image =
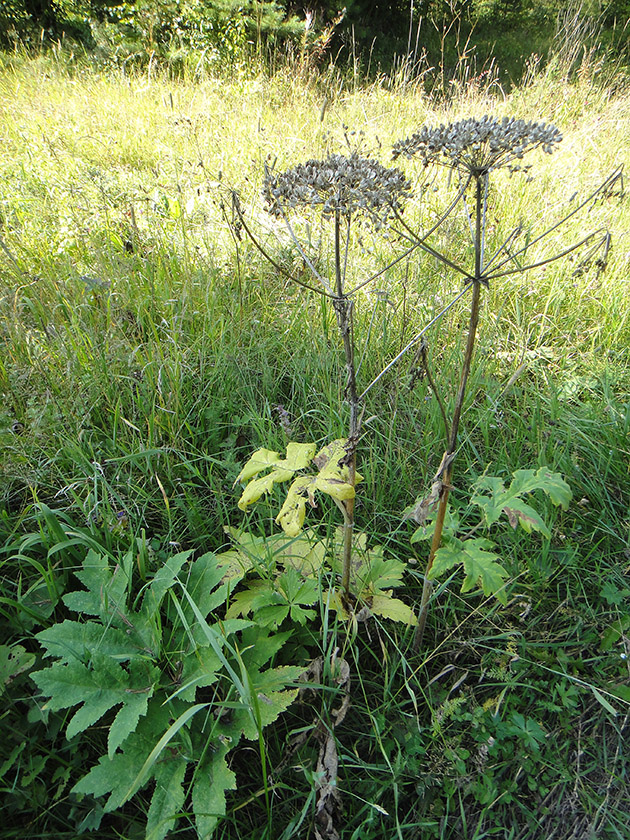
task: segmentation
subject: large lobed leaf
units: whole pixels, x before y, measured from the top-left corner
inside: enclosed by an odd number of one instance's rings
[[[64,604],[74,611],[103,618],[124,612],[127,607],[127,600],[131,579],[131,571],[133,564],[133,557],[131,553],[124,555],[119,563],[112,567],[108,557],[90,550],[83,562],[81,570],[74,573],[87,589],[68,593],[63,598]]]
[[[324,447],[315,455],[316,444],[288,443],[286,457],[281,459],[279,453],[265,449],[260,449],[252,455],[239,474],[235,483],[249,481],[238,502],[239,509],[244,510],[273,489],[273,485],[294,478],[284,503],[276,519],[288,536],[296,537],[303,527],[307,501],[315,508],[315,493],[321,492],[341,502],[354,498],[356,485],[363,479],[357,472],[352,479],[348,462],[347,440],[337,439]],[[318,469],[318,475],[294,475],[304,469],[312,462]],[[272,470],[264,476],[258,475],[266,469]]]
[[[462,565],[465,573],[465,577],[461,590],[466,593],[479,584],[486,596],[494,595],[503,603],[507,602],[505,591],[505,579],[509,576],[506,571],[496,560],[500,557],[496,553],[486,550],[493,547],[493,543],[483,538],[470,539],[463,541],[452,536],[447,544],[441,547],[436,553],[433,565],[428,575],[429,579],[434,580],[457,566]]]
[[[513,528],[520,524],[528,534],[535,530],[547,537],[551,536],[548,527],[539,513],[524,501],[521,497],[540,489],[548,495],[553,504],[567,509],[572,496],[571,490],[560,474],[552,473],[547,467],[541,467],[538,471],[530,470],[518,470],[513,473],[513,479],[507,490],[501,478],[484,476],[476,483],[476,492],[471,499],[472,503],[478,505],[482,510],[486,524],[493,525],[504,512]]]
[[[159,677],[158,669],[140,660],[131,661],[128,670],[108,656],[93,651],[91,668],[76,661],[65,663],[55,663],[51,667],[31,674],[32,678],[42,693],[50,697],[45,707],[54,711],[78,705],[79,707],[67,725],[66,736],[70,739],[98,721],[108,710],[123,704],[110,727],[108,742],[108,753],[110,757],[136,726],[140,717],[146,713],[148,701],[153,693]]]
[[[271,633],[239,618],[226,617],[223,621],[208,623],[210,610],[224,605],[244,572],[210,553],[190,562],[191,552],[184,552],[168,559],[144,589],[139,610],[129,606],[131,567],[127,560],[120,566],[111,565],[109,560],[91,551],[77,575],[86,588],[68,599],[68,607],[96,618],[85,621],[64,621],[37,635],[46,655],[57,661],[32,675],[51,712],[73,708],[65,733],[71,740],[107,716],[107,752],[72,789],[74,794],[107,797],[104,811],[115,811],[150,784],[146,840],[161,840],[174,832],[190,793],[199,837],[209,837],[226,808],[225,791],[235,787],[235,777],[226,764],[226,755],[244,736],[252,740],[294,701],[302,668],[291,666],[270,668],[268,664],[291,634]],[[290,566],[283,584],[289,610],[311,602],[317,585]],[[223,685],[212,704],[197,701],[197,691],[221,680]],[[160,615],[168,615],[167,634],[161,636]],[[312,554],[310,543],[298,552],[298,558]],[[228,714],[223,714],[221,698],[227,698]],[[168,614],[162,603],[170,591]],[[185,595],[181,604],[174,590]]]
[[[313,458],[313,462],[319,469],[317,476],[300,476],[292,483],[284,503],[277,517],[276,521],[288,536],[295,537],[300,533],[304,522],[307,498],[312,507],[316,507],[315,494],[321,492],[341,502],[354,498],[356,484],[364,479],[359,473],[355,473],[354,483],[351,483],[350,469],[346,463],[347,455],[347,440],[338,439],[322,448]]]
[[[281,483],[293,477],[296,472],[308,466],[316,452],[316,444],[301,444],[292,442],[287,445],[286,458],[281,459],[279,453],[264,448],[256,451],[247,462],[237,477],[235,484],[239,482],[249,482],[238,501],[238,507],[243,510],[256,501],[265,493],[270,491],[275,483]],[[255,478],[259,473],[271,467],[272,471],[267,475],[259,478]]]
[[[412,609],[401,600],[393,597],[392,590],[403,585],[403,576],[407,568],[405,563],[393,557],[386,558],[382,546],[367,547],[367,539],[365,533],[354,533],[351,563],[350,584],[359,604],[367,608],[371,614],[413,626],[418,622]],[[341,573],[343,564],[343,528],[337,528],[332,566],[336,572]],[[339,591],[332,591],[330,595],[329,606],[345,618],[350,618]]]

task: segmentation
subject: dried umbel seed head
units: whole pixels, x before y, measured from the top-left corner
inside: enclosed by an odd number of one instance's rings
[[[267,171],[264,180],[263,193],[270,213],[281,217],[287,210],[300,207],[321,209],[324,216],[330,216],[337,212],[347,218],[358,211],[367,214],[378,227],[383,226],[393,214],[401,209],[402,204],[411,192],[411,185],[399,169],[385,167],[375,160],[363,157],[355,152],[349,157],[332,153],[325,161],[310,160],[282,173]]]
[[[547,153],[551,153],[555,145],[563,139],[556,126],[504,117],[500,120],[487,115],[479,119],[471,118],[433,128],[425,126],[409,138],[397,141],[393,148],[393,158],[403,155],[407,157],[419,156],[425,165],[437,163],[469,173],[476,178],[505,165],[512,171],[520,169],[520,165],[512,162],[522,159],[525,153],[540,146]]]

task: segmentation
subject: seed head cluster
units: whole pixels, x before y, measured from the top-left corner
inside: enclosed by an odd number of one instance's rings
[[[393,148],[393,158],[403,155],[407,157],[419,156],[425,166],[437,163],[466,172],[475,177],[484,175],[495,169],[506,166],[513,171],[522,167],[512,161],[522,159],[525,153],[540,146],[547,153],[551,153],[555,145],[562,140],[562,135],[554,125],[508,118],[499,119],[487,115],[479,119],[471,118],[433,128],[425,126],[409,138],[397,141]]]
[[[399,169],[385,167],[376,161],[354,152],[348,157],[334,153],[324,160],[310,160],[282,173],[267,172],[264,181],[263,192],[270,213],[281,217],[286,210],[298,207],[320,208],[325,218],[339,211],[346,219],[358,211],[367,214],[378,228],[383,226],[396,211],[400,210],[403,202],[411,193],[411,184]]]

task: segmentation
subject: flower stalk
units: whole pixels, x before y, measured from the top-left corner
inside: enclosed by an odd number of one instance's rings
[[[357,480],[356,453],[360,432],[362,412],[362,397],[358,392],[354,337],[354,301],[352,296],[364,283],[348,294],[345,282],[352,220],[361,213],[376,230],[385,226],[391,219],[399,217],[405,200],[410,193],[410,183],[399,169],[383,167],[379,162],[354,152],[348,157],[334,154],[322,161],[310,160],[280,174],[267,170],[264,183],[264,195],[270,214],[284,221],[287,230],[325,296],[332,299],[345,359],[346,381],[344,395],[349,407],[349,419],[346,452],[343,462],[348,470],[347,482],[354,488]],[[322,219],[333,219],[334,277],[330,279],[319,273],[304,251],[289,220],[289,213],[297,208],[321,213]],[[354,527],[355,495],[337,503],[344,517],[341,585],[342,597],[349,608],[352,604],[350,585]],[[399,260],[395,259],[390,265],[363,282],[370,282]],[[408,252],[415,250],[415,243]]]
[[[484,187],[488,176],[476,176],[475,231],[474,243],[475,259],[475,269],[467,339],[459,387],[451,422],[447,448],[442,461],[443,473],[437,477],[441,482],[439,502],[429,556],[426,568],[417,624],[414,632],[413,649],[416,653],[421,646],[425,630],[432,587],[432,583],[428,577],[434,562],[435,556],[441,544],[443,529],[450,492],[453,469],[453,462],[456,453],[458,432],[473,355],[479,317],[481,287],[482,283],[484,227],[482,223],[485,217],[485,204]]]

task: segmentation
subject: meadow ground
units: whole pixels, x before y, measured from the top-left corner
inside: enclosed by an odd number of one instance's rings
[[[360,148],[390,165],[392,143],[420,127],[491,113],[554,123],[565,137],[554,154],[532,153],[528,175],[498,172],[489,198],[488,241],[499,244],[517,225],[530,242],[574,208],[630,157],[630,91],[626,80],[586,63],[571,81],[557,71],[532,75],[509,94],[487,80],[469,79],[438,99],[404,78],[364,85],[331,71],[309,79],[296,67],[273,76],[247,71],[175,81],[154,68],[138,73],[96,69],[54,54],[38,58],[0,57],[0,447],[0,537],[3,694],[2,792],[7,809],[1,836],[76,837],[95,827],[97,837],[144,837],[150,793],[145,789],[108,815],[99,800],[71,789],[102,752],[103,733],[96,719],[70,742],[65,735],[68,711],[46,711],[28,672],[45,665],[34,634],[66,619],[76,572],[90,549],[114,559],[131,550],[139,574],[138,591],[176,551],[225,551],[230,525],[261,536],[274,533],[279,496],[243,515],[233,483],[244,461],[261,445],[281,452],[290,439],[325,444],[346,429],[343,358],[332,307],[270,266],[237,223],[230,189],[238,189],[248,225],[283,269],[309,279],[286,231],[264,212],[261,187],[265,164],[283,169],[310,158]],[[494,537],[510,577],[506,605],[477,591],[461,594],[458,574],[436,588],[422,652],[411,651],[413,630],[385,619],[357,624],[329,614],[323,597],[331,572],[321,572],[314,616],[283,644],[281,664],[328,663],[328,688],[295,704],[263,731],[255,750],[246,742],[229,754],[236,782],[215,836],[229,838],[305,838],[315,825],[323,838],[629,838],[628,709],[630,702],[630,480],[628,466],[630,419],[630,204],[620,179],[531,250],[531,263],[566,248],[590,231],[601,230],[597,248],[497,280],[483,294],[478,343],[461,428],[453,494],[461,517],[470,516],[471,485],[485,472],[505,478],[518,469],[545,466],[565,476],[574,496],[567,512],[536,501],[550,526],[550,537],[506,529]],[[414,529],[401,512],[429,489],[444,449],[441,410],[412,350],[370,390],[359,456],[358,526],[368,541],[407,564],[401,598],[413,608],[420,596],[427,543],[409,544]],[[461,287],[460,280],[429,256],[413,253],[357,296],[355,311],[362,383],[368,383]],[[462,299],[427,337],[429,361],[447,404],[453,404],[466,329],[467,303]],[[396,238],[361,230],[352,241],[349,277],[358,281],[401,249]],[[327,828],[314,821],[322,796],[321,725],[333,733],[339,767],[332,781],[340,793]],[[439,213],[454,185],[399,160],[421,191],[424,203],[410,206],[406,219]],[[458,258],[470,256],[464,216],[440,226],[434,246]],[[339,525],[339,512],[323,500],[307,520],[323,537]],[[172,807],[182,817],[172,836],[194,837],[188,797]],[[326,229],[310,231],[312,252],[326,267]],[[331,664],[336,656],[350,668],[343,683]],[[335,728],[335,714],[348,691],[351,705]]]

